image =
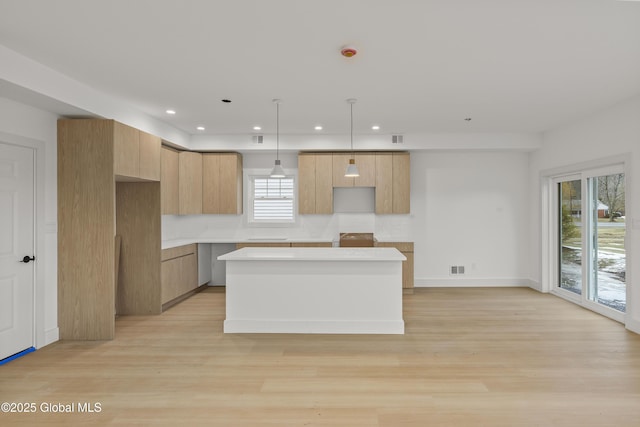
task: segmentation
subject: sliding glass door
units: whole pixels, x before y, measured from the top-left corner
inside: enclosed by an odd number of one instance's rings
[[[581,179],[570,177],[557,183],[559,214],[558,228],[559,250],[559,279],[558,286],[562,289],[580,295],[582,294],[582,256],[583,252],[582,241],[582,224],[581,219],[582,215],[582,196]]]
[[[626,257],[624,241],[626,232],[625,179],[622,164],[611,167],[581,171],[581,173],[555,178],[556,221],[557,281],[554,292],[577,303],[621,321],[626,308]]]
[[[590,204],[590,223],[591,241],[589,257],[589,274],[587,299],[592,302],[597,303],[624,313],[626,309],[626,258],[624,242],[626,229],[624,173],[617,173],[591,177],[587,178],[587,185],[590,196],[588,200]]]

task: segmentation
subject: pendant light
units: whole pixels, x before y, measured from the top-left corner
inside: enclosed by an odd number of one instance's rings
[[[280,99],[273,99],[272,102],[276,104],[276,158],[274,166],[270,174],[270,178],[274,178],[278,179],[285,178],[285,173],[281,165],[279,158],[279,105],[281,101]]]
[[[349,161],[349,164],[346,169],[345,177],[358,177],[359,173],[358,169],[355,163],[355,156],[353,148],[353,104],[358,100],[351,98],[346,100],[350,105],[351,118],[350,127],[351,131],[350,135],[351,143],[351,157]]]

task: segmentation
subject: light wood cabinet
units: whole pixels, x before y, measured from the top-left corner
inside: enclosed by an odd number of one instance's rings
[[[393,214],[406,214],[410,213],[410,158],[409,153],[393,153],[393,177],[392,181],[393,203]]]
[[[160,154],[161,142],[160,138],[123,124],[113,121],[114,135],[113,139],[114,149],[114,174],[118,180],[122,181],[139,180],[160,181],[160,175],[161,163]]]
[[[359,152],[355,153],[355,160],[360,176],[353,178],[344,178],[344,173],[351,157],[351,153],[347,152],[337,153],[299,153],[298,160],[298,204],[299,214],[333,214],[333,187],[375,187],[375,214],[410,214],[410,156],[408,152],[379,152],[373,153]]]
[[[58,322],[60,338],[67,340],[105,340],[114,338],[116,305],[119,313],[134,314],[147,314],[159,312],[159,298],[147,294],[154,286],[159,297],[158,277],[160,266],[160,182],[145,182],[136,177],[139,173],[139,144],[134,135],[139,135],[137,130],[111,120],[95,119],[64,119],[58,121],[57,153],[58,217]],[[132,182],[115,182],[121,176],[136,179]],[[121,251],[116,251],[115,241],[121,241]],[[120,256],[116,263],[117,252]]]
[[[332,153],[333,172],[332,177],[333,187],[374,187],[376,179],[376,165],[374,153],[363,153],[357,152],[353,157],[359,173],[359,177],[345,177],[344,174],[349,163],[349,161],[352,157],[352,153]]]
[[[113,139],[114,149],[114,174],[118,176],[135,178],[139,176],[139,131],[135,128],[113,121],[114,131]]]
[[[375,209],[377,214],[406,214],[410,213],[410,157],[409,153],[399,152],[375,153],[376,172],[375,189],[376,207]]]
[[[161,211],[163,215],[179,215],[179,152],[170,148],[162,147],[161,152]]]
[[[149,180],[160,181],[161,177],[161,139],[153,135],[140,131],[139,134],[139,178]]]
[[[290,247],[332,247],[332,242],[292,242]]]
[[[333,157],[331,153],[300,153],[298,157],[298,209],[300,214],[329,214],[333,213]]]
[[[403,254],[407,259],[402,264],[402,288],[414,288],[414,242],[376,242],[375,247],[391,247],[395,248]]]
[[[242,191],[243,186],[242,165],[242,156],[238,153],[204,153],[202,156],[202,213],[207,214],[241,214],[243,210]]]
[[[393,174],[392,170],[393,166],[393,153],[376,153],[375,162],[376,160],[376,174],[375,197],[375,210],[376,214],[389,214],[393,213]]]
[[[179,214],[183,215],[188,214],[202,214],[202,190],[203,186],[202,173],[202,156],[200,153],[184,151],[179,153],[179,171],[178,175],[179,195]]]
[[[196,291],[198,284],[197,243],[163,250],[162,252],[161,275],[161,300],[164,309],[176,302]]]

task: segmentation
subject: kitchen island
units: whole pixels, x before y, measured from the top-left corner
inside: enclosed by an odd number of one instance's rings
[[[226,262],[226,318],[224,324],[224,333],[341,333],[364,334],[404,334],[404,324],[402,313],[402,262],[406,259],[396,248],[263,248],[247,247],[217,257]]]

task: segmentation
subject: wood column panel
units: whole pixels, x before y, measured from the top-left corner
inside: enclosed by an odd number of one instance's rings
[[[57,180],[58,190],[57,216],[58,221],[58,321],[60,340],[107,340],[114,338],[115,294],[115,248],[114,237],[115,233],[114,131],[114,122],[110,120],[58,120]]]

